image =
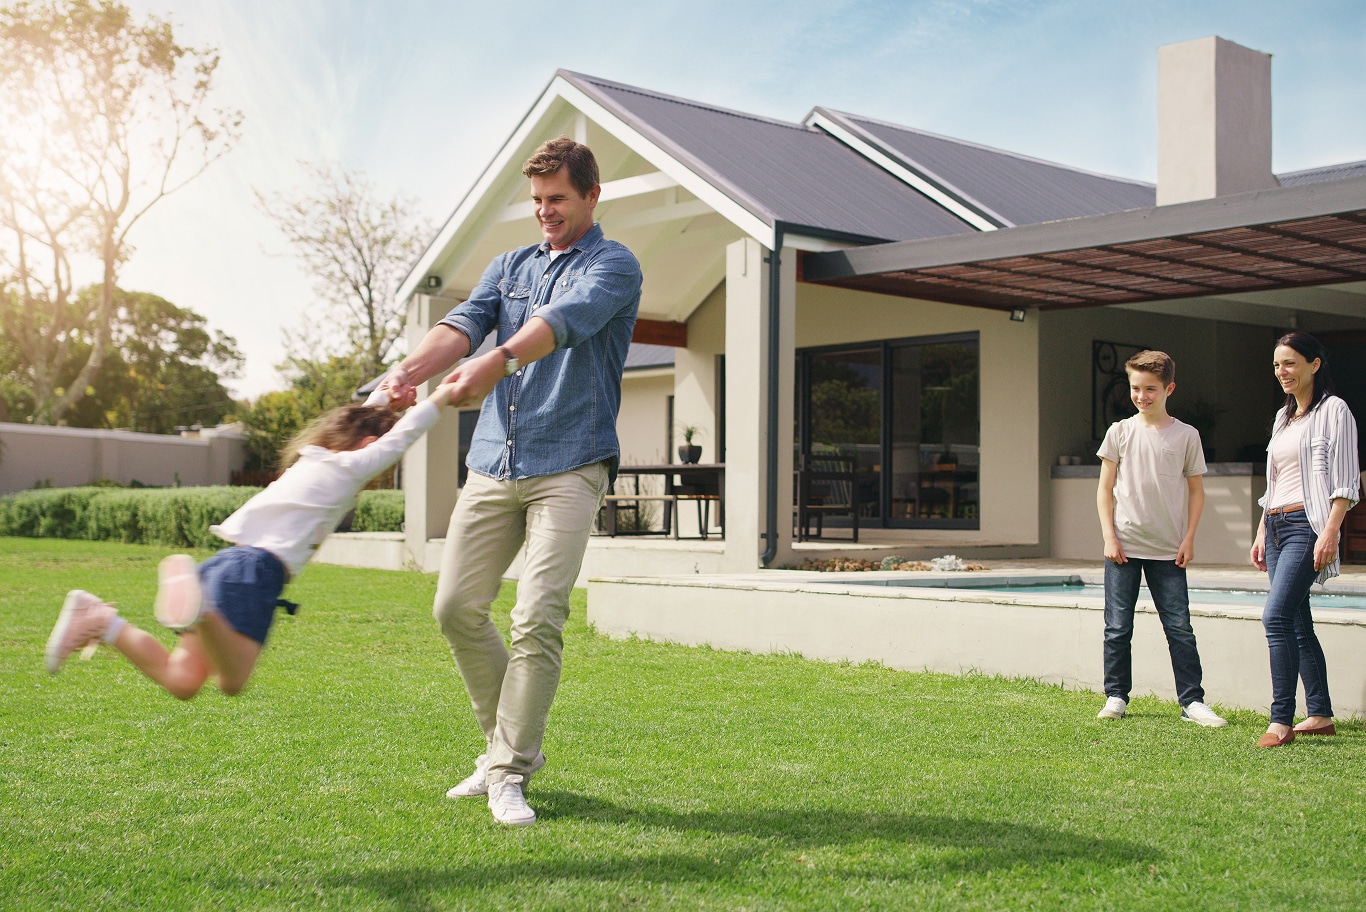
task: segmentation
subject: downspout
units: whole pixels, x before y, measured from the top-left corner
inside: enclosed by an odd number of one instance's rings
[[[767,471],[766,476],[765,549],[761,556],[761,566],[768,567],[776,556],[778,545],[778,433],[780,362],[780,335],[779,316],[780,312],[781,270],[780,252],[783,245],[784,223],[774,220],[774,244],[769,258],[770,276],[768,343],[767,447],[766,458]]]

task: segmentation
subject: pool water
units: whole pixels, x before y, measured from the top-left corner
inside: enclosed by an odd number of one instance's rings
[[[1024,580],[1003,583],[999,581],[937,580],[920,582],[910,580],[889,582],[888,585],[942,587],[1016,595],[1039,594],[1104,598],[1104,586],[1095,584],[1085,584],[1080,581],[1063,581],[1056,578],[1035,584]],[[1189,593],[1191,603],[1208,604],[1223,604],[1260,607],[1265,603],[1266,593],[1258,591],[1190,588]],[[1366,594],[1310,594],[1311,608],[1366,610]],[[1151,604],[1153,597],[1145,585],[1139,592],[1139,602]]]

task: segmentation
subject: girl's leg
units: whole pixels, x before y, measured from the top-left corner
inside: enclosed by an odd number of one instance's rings
[[[194,630],[204,653],[217,672],[219,689],[226,695],[235,696],[244,688],[252,673],[262,648],[262,644],[234,630],[216,610],[205,610]]]
[[[162,643],[150,634],[126,623],[112,644],[131,661],[139,670],[174,696],[182,700],[189,700],[197,694],[214,669],[200,645],[198,636],[192,632],[182,635],[176,649],[168,651]]]

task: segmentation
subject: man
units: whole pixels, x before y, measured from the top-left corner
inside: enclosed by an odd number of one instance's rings
[[[460,671],[487,744],[472,774],[448,792],[448,797],[488,795],[491,812],[501,824],[526,825],[536,820],[523,788],[545,761],[541,748],[547,719],[560,676],[563,626],[592,525],[620,461],[616,428],[622,372],[638,309],[642,279],[638,261],[622,244],[607,240],[592,217],[600,192],[597,163],[588,147],[563,137],[544,143],[524,165],[544,242],[495,257],[468,300],[453,309],[387,377],[381,387],[398,406],[415,401],[416,386],[477,349],[489,333],[496,333],[497,349],[461,363],[446,377],[454,404],[484,403],[467,461],[470,472],[450,521],[433,611]],[[525,558],[512,614],[511,649],[506,648],[488,613],[505,571],[525,542]]]

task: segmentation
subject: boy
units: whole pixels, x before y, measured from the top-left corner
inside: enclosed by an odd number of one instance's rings
[[[1142,351],[1125,362],[1132,401],[1139,413],[1111,425],[1098,452],[1102,461],[1097,503],[1104,540],[1105,572],[1104,676],[1107,701],[1097,718],[1118,720],[1124,716],[1132,683],[1131,643],[1140,578],[1145,576],[1166,635],[1183,720],[1214,728],[1228,724],[1204,703],[1201,665],[1190,620],[1186,573],[1204,500],[1202,476],[1207,471],[1198,431],[1166,413],[1166,399],[1175,391],[1173,358],[1160,351]]]

